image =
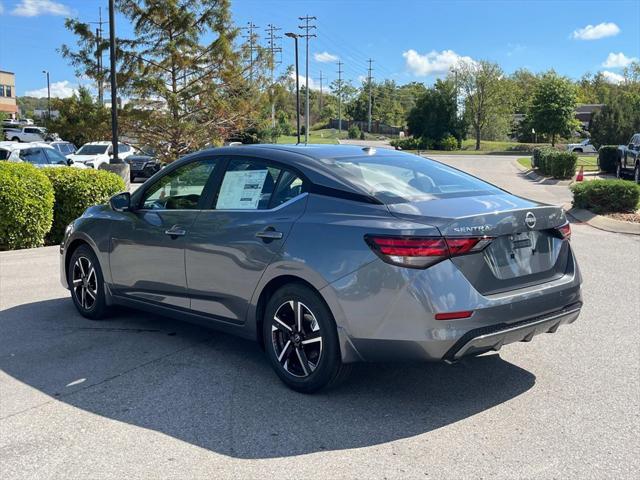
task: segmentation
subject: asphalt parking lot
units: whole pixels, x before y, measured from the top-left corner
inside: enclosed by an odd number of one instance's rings
[[[640,238],[601,231],[586,225],[574,224],[572,241],[584,278],[584,310],[578,321],[553,334],[537,337],[530,343],[507,346],[500,352],[454,365],[434,364],[357,365],[349,383],[336,390],[310,397],[292,392],[281,384],[254,343],[184,323],[123,309],[104,322],[91,322],[79,316],[58,280],[57,247],[0,253],[0,470],[3,478],[503,478],[636,478],[640,463]],[[532,182],[518,172],[511,157],[451,156],[440,159],[524,196],[561,205],[571,197],[564,185]]]

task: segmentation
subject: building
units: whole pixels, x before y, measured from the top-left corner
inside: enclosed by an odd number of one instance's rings
[[[605,104],[580,104],[576,109],[575,118],[580,121],[582,126],[584,130],[588,130],[590,126],[591,121],[595,113],[599,112]]]
[[[0,70],[0,112],[7,114],[9,118],[13,119],[17,118],[18,109],[16,100],[15,81],[15,73]]]

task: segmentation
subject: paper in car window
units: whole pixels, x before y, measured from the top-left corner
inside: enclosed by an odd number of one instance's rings
[[[226,172],[220,190],[216,206],[217,209],[257,209],[261,194],[268,171],[269,170],[236,171]]]

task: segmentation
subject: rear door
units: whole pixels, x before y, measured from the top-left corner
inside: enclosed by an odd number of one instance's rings
[[[281,165],[256,158],[234,156],[228,160],[226,168],[218,181],[219,186],[209,209],[202,211],[191,230],[186,247],[186,265],[188,292],[191,298],[191,309],[232,323],[244,323],[249,300],[266,268],[281,249],[294,223],[303,213],[306,205],[305,183],[299,174]]]
[[[40,167],[44,167],[49,165],[49,161],[43,149],[39,147],[34,147],[20,150],[19,154],[19,158],[24,161]]]
[[[210,186],[217,163],[215,158],[194,160],[168,171],[143,191],[137,208],[132,211],[119,213],[112,222],[110,264],[114,293],[133,299],[174,307],[189,308],[189,300],[187,296],[184,255],[185,243],[192,233],[191,228],[203,205],[208,199],[207,194],[211,192]]]

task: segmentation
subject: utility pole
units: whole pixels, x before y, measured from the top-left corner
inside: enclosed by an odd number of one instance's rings
[[[249,44],[250,56],[250,81],[254,80],[253,79],[253,52],[255,48],[255,44],[258,37],[257,33],[254,32],[255,29],[260,28],[254,24],[250,21],[251,22],[247,22],[247,27],[243,27],[243,29],[247,30],[248,34],[243,36],[243,38],[247,39]]]
[[[342,110],[341,112],[342,106],[342,72],[343,74],[342,66],[344,63],[339,60],[337,63],[338,65],[338,98],[339,102],[338,109],[338,116],[339,136],[342,129]]]
[[[101,106],[104,102],[104,87],[103,70],[102,47],[101,49],[102,41],[102,36],[103,30],[102,25],[109,22],[102,20],[101,7],[99,7],[99,20],[96,22],[89,22],[89,23],[98,25],[96,29],[96,57],[97,77],[98,99]]]
[[[292,32],[288,32],[284,35],[293,39],[294,39],[295,47],[295,65],[296,87],[296,109],[297,129],[296,127],[297,135],[297,143],[300,144],[300,109],[299,86],[299,73],[298,50],[298,40],[299,36]]]
[[[368,71],[368,85],[369,89],[368,110],[368,133],[371,133],[372,121],[372,64],[373,60],[369,58],[368,63],[369,64]]]
[[[44,69],[41,73],[46,74],[47,86],[47,94],[48,104],[47,102],[48,108],[48,120],[50,123],[51,119],[51,104],[50,83],[50,76],[49,71],[45,70]]]
[[[320,71],[319,82],[320,87],[319,106],[320,111],[322,112],[323,108],[323,78],[322,71]]]
[[[110,39],[110,69],[111,91],[111,105],[112,127],[112,144],[113,156],[111,159],[110,163],[116,164],[123,163],[118,156],[118,129],[117,106],[117,89],[116,66],[116,48],[115,25],[115,13],[114,0],[109,0],[109,17]]]
[[[268,48],[270,52],[270,61],[271,83],[270,87],[271,93],[271,118],[272,128],[275,128],[276,123],[275,120],[275,102],[273,89],[274,81],[274,73],[276,65],[280,63],[280,61],[276,60],[276,54],[282,52],[282,48],[276,45],[277,40],[282,38],[281,36],[277,36],[276,32],[282,29],[268,23],[266,30],[268,37]]]
[[[306,95],[305,102],[305,143],[308,143],[309,127],[309,38],[318,36],[317,35],[308,33],[311,30],[316,29],[316,25],[309,25],[310,20],[316,20],[315,16],[307,15],[303,17],[299,17],[299,20],[305,21],[305,24],[298,27],[306,32],[304,34],[299,36],[306,39],[306,54],[305,91]]]

